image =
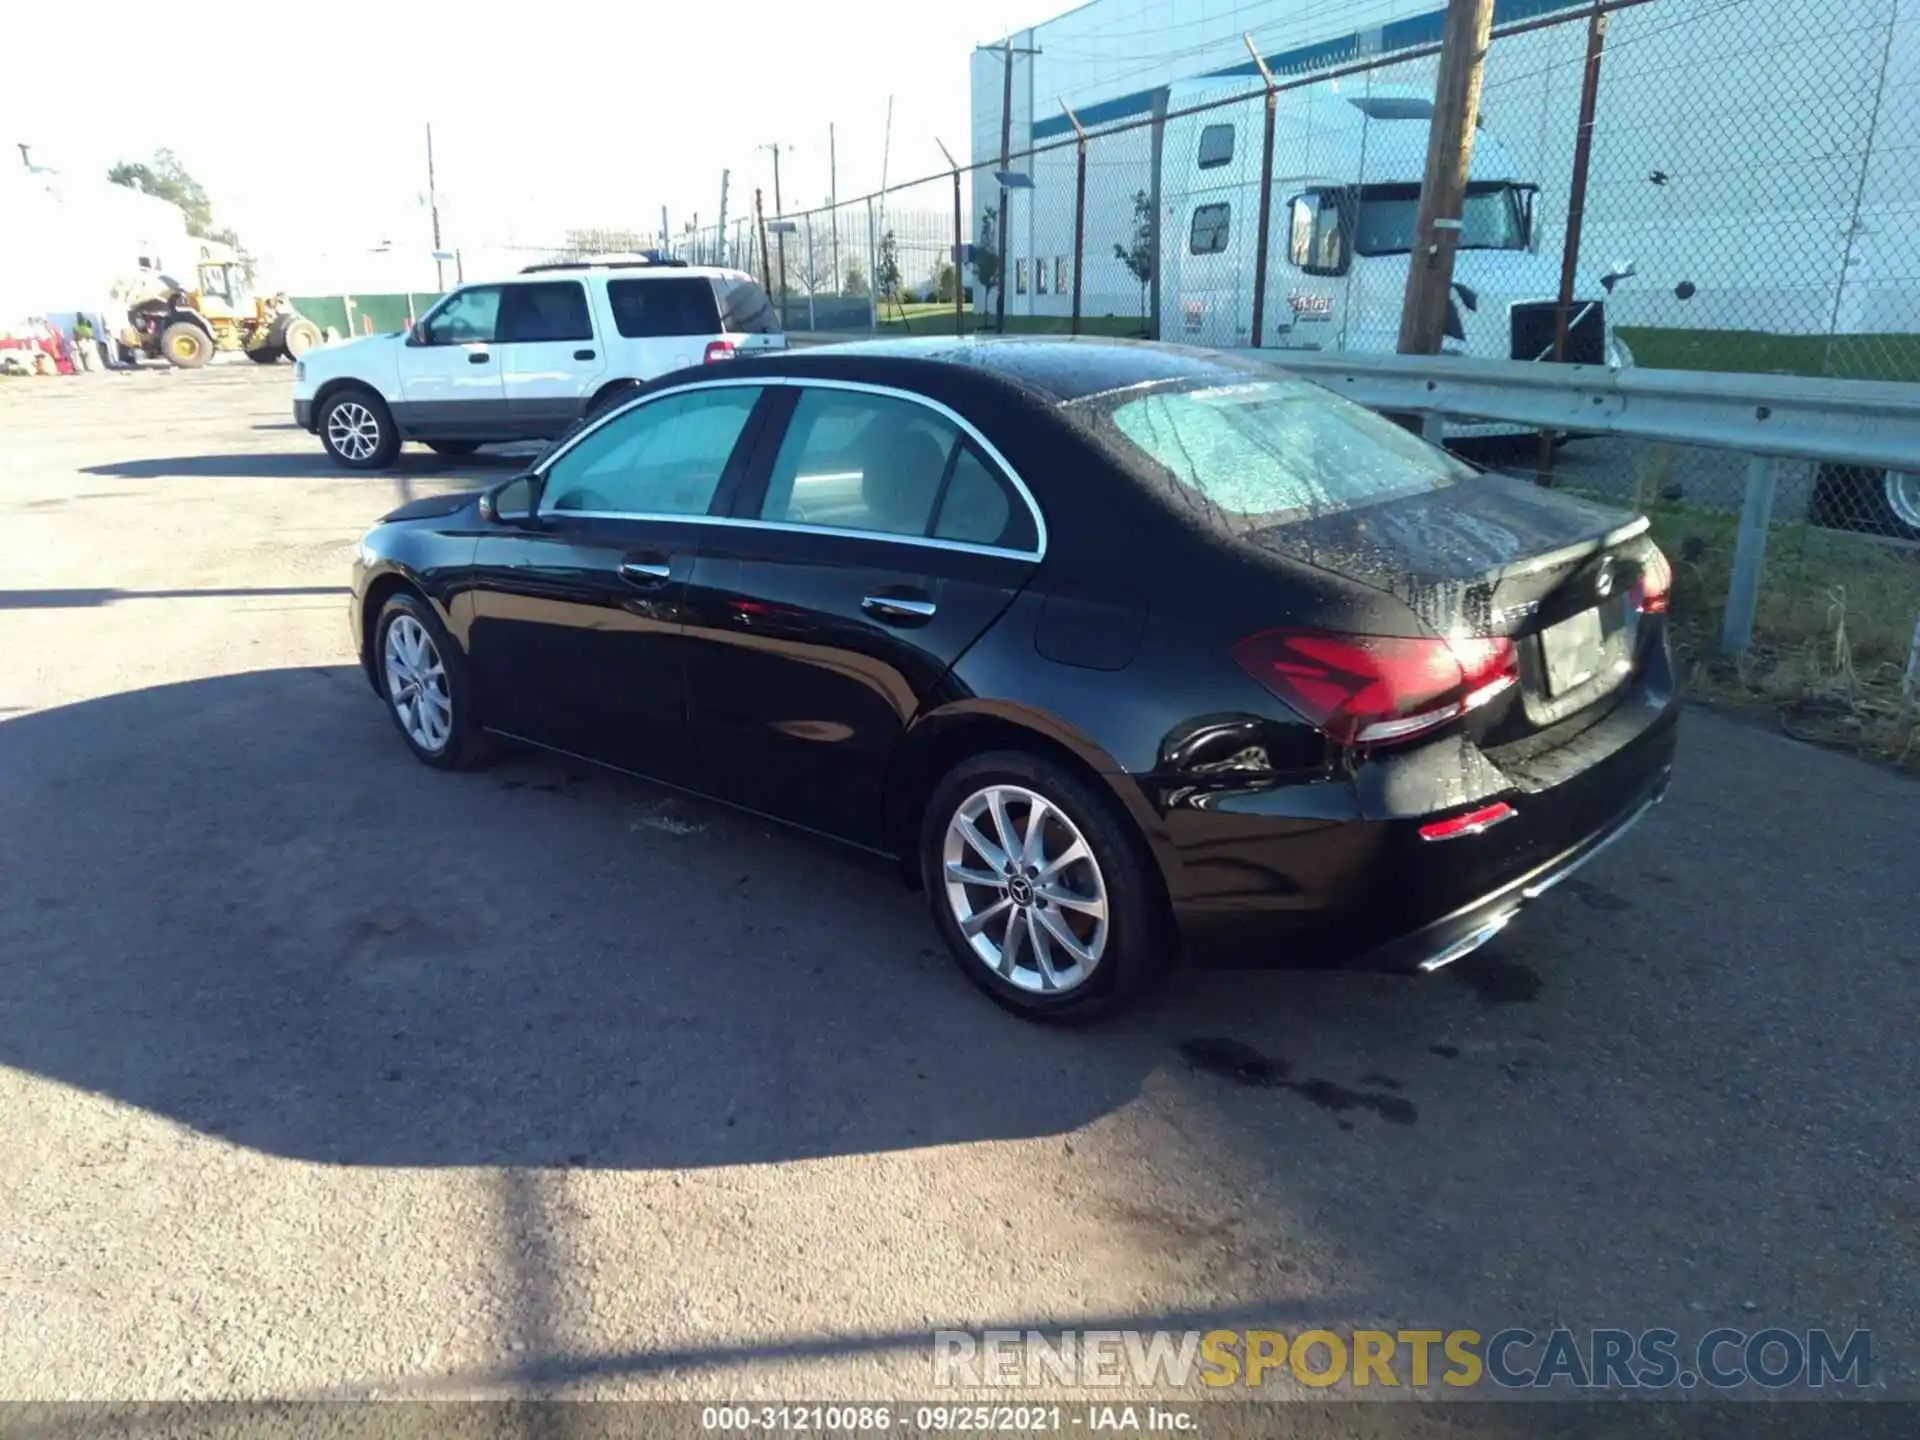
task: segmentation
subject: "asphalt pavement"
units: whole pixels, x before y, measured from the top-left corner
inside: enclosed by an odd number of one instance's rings
[[[290,423],[287,370],[229,366],[0,383],[0,1246],[0,1399],[530,1394],[926,1398],[935,1328],[1309,1326],[1871,1329],[1877,1393],[1919,1395],[1920,1163],[1915,781],[1697,708],[1687,716],[1672,795],[1638,830],[1471,959],[1430,980],[1282,972],[1182,975],[1148,1011],[1083,1031],[1034,1028],[992,1008],[940,954],[921,901],[885,871],[762,823],[563,760],[519,753],[478,774],[442,775],[413,762],[350,657],[343,588],[353,539],[397,500],[513,473],[510,457],[451,463],[410,448],[389,476],[340,472]]]

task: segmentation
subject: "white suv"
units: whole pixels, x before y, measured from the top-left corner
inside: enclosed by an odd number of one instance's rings
[[[638,383],[676,369],[787,344],[765,289],[744,273],[646,258],[616,258],[531,266],[508,280],[460,287],[445,296],[408,332],[365,337],[308,350],[295,366],[294,416],[341,466],[374,470],[390,463],[405,440],[419,440],[443,455],[465,455],[485,443],[557,437],[581,417],[595,413]]]

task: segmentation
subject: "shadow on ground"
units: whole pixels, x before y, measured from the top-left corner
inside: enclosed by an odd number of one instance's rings
[[[1906,1323],[1874,1299],[1911,1286],[1916,1238],[1908,1101],[1920,1079],[1908,1030],[1917,949],[1890,878],[1860,861],[1912,836],[1910,783],[1696,714],[1673,797],[1640,833],[1442,981],[1289,973],[1187,976],[1138,1015],[1078,1031],[1017,1023],[978,997],[939,950],[921,904],[892,874],[749,819],[559,759],[516,753],[473,775],[435,773],[410,759],[361,675],[330,668],[267,670],[131,692],[0,722],[0,1061],[270,1154],[351,1166],[507,1166],[524,1189],[544,1167],[682,1169],[1064,1136],[1137,1108],[1120,1132],[1182,1136],[1184,1161],[1232,1178],[1238,1217],[1194,1222],[1152,1207],[1111,1216],[1123,1234],[1235,1237],[1261,1254],[1299,1234],[1431,1324],[1757,1324],[1878,1326],[1877,1359]],[[665,1363],[643,1351],[525,1380],[560,1385]]]
[[[1412,1124],[1418,1109],[1392,1079],[1324,1078],[1278,1055],[1248,1071],[1235,1014],[1271,977],[1179,983],[1148,1016],[1081,1031],[1036,1028],[1002,1015],[964,983],[894,870],[590,767],[521,752],[478,774],[442,775],[411,762],[362,677],[342,669],[262,671],[140,691],[19,717],[0,725],[0,789],[10,796],[1,844],[0,949],[32,960],[0,972],[0,1059],[264,1151],[344,1164],[672,1167],[774,1160],[1069,1132],[1132,1101],[1152,1070],[1170,1064],[1210,1085],[1269,1090],[1351,1126]],[[1293,1014],[1331,1022],[1355,995],[1371,996],[1369,1023],[1417,1018],[1434,988],[1373,977],[1294,977]],[[31,592],[66,605],[117,592]]]
[[[338,480],[372,480],[450,475],[504,476],[529,466],[533,457],[532,451],[505,453],[483,451],[454,459],[422,451],[403,450],[392,465],[381,471],[352,471],[339,466],[317,449],[310,453],[219,454],[116,461],[83,468],[83,474],[132,479],[212,478],[226,479],[320,478]]]

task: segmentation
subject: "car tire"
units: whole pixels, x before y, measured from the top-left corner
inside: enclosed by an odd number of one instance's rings
[[[281,332],[279,342],[287,356],[296,360],[308,350],[321,343],[322,338],[318,327],[308,319],[296,316],[288,321]]]
[[[324,448],[335,462],[351,470],[377,470],[390,464],[399,451],[400,439],[390,411],[377,394],[357,385],[330,395],[321,411],[316,428]]]
[[[387,710],[413,755],[428,765],[451,770],[470,768],[484,758],[487,747],[475,714],[465,656],[430,605],[414,593],[402,591],[388,599],[378,617],[373,635],[372,661]]]
[[[1920,472],[1895,472],[1876,468],[1827,462],[1817,466],[1815,488],[1809,504],[1809,520],[1817,526],[1909,540],[1920,540]]]
[[[160,353],[177,368],[196,369],[204,367],[212,357],[215,348],[212,340],[205,331],[191,321],[181,320],[168,325],[160,334]]]
[[[929,798],[919,836],[919,867],[936,926],[965,976],[999,1005],[1025,1018],[1061,1022],[1088,1020],[1116,1012],[1145,995],[1168,971],[1173,937],[1160,873],[1138,832],[1117,801],[1055,761],[1022,751],[999,751],[964,760],[940,781]],[[1014,874],[984,885],[953,878],[951,867],[987,877],[991,860],[957,826],[961,817],[991,846],[1004,831],[995,817],[995,799],[1016,844],[1025,844],[1034,801],[1044,805],[1038,854],[1014,855]],[[1044,871],[1073,852],[1076,842],[1087,852],[1045,881]],[[1049,960],[1044,965],[1031,937],[1037,929]],[[1079,945],[1078,954],[1061,941],[1063,925]],[[967,921],[984,921],[972,936]],[[1008,934],[1017,930],[1010,958]]]
[[[441,456],[452,458],[469,456],[478,450],[480,441],[439,440],[425,442],[428,449]]]

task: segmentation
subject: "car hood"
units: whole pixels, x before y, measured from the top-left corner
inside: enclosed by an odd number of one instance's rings
[[[357,359],[394,346],[404,339],[404,335],[396,332],[354,337],[326,343],[309,349],[301,356],[310,364],[331,364],[341,357],[352,356]]]
[[[423,497],[404,504],[380,517],[379,523],[388,523],[443,518],[457,514],[476,503],[483,491],[475,490]]]

